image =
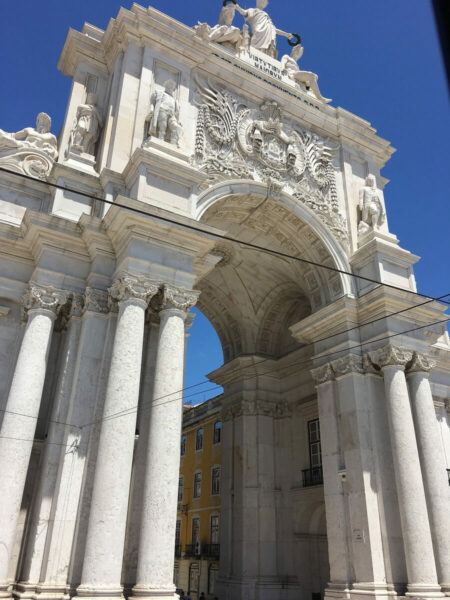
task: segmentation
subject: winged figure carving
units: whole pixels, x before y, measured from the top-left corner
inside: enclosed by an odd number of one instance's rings
[[[213,141],[222,146],[231,144],[235,139],[239,114],[239,104],[236,99],[227,92],[223,92],[217,88],[209,81],[207,87],[203,85],[198,80],[196,81],[198,92],[203,101],[200,110],[204,113],[202,115],[205,128]]]

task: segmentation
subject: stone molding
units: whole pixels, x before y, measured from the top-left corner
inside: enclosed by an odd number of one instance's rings
[[[326,363],[321,366],[311,370],[311,374],[316,383],[316,385],[320,385],[331,381],[335,379],[335,374],[333,369],[331,363]]]
[[[430,357],[422,353],[414,352],[413,355],[412,361],[407,370],[408,373],[422,372],[428,374],[436,365],[436,361],[431,359]]]
[[[411,361],[413,357],[413,352],[405,348],[395,346],[389,344],[381,348],[368,354],[373,364],[381,369],[390,366],[396,366],[405,369],[406,367]]]
[[[46,286],[31,282],[22,299],[22,315],[25,320],[30,310],[46,310],[51,312],[56,316],[57,316],[62,306],[65,305],[69,297],[69,292],[62,290],[60,290],[52,286]]]
[[[181,310],[187,312],[195,305],[200,295],[200,291],[185,289],[187,288],[180,288],[166,284],[163,288],[162,299],[160,310],[168,310],[172,309]]]
[[[290,415],[292,411],[290,405],[286,402],[277,402],[262,400],[243,400],[226,407],[222,410],[222,421],[229,421],[235,418],[246,416],[268,416],[273,418],[278,417],[278,418]]]
[[[85,300],[84,305],[83,314],[88,311],[91,312],[95,312],[101,314],[105,314],[109,312],[108,292],[101,290],[89,287],[87,287],[85,291]]]
[[[331,367],[334,372],[336,377],[340,377],[346,375],[350,373],[355,373],[364,374],[365,370],[363,365],[363,361],[362,357],[354,354],[347,354],[347,355],[332,362]]]
[[[147,306],[153,296],[157,294],[160,288],[160,284],[147,278],[143,277],[128,275],[123,275],[122,277],[118,278],[108,290],[111,300],[119,303],[136,300],[144,302]]]

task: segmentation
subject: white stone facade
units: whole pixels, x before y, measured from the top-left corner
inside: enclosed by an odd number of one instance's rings
[[[130,10],[122,9],[105,31],[86,24],[81,33],[70,29],[58,66],[73,82],[57,152],[47,125],[15,134],[0,133],[0,167],[0,207],[0,597],[64,600],[68,597],[174,599],[173,576],[186,317],[195,303],[213,323],[223,346],[225,365],[209,376],[224,387],[221,554],[217,595],[220,600],[308,600],[312,598],[437,597],[450,594],[449,452],[450,345],[444,321],[445,305],[416,296],[413,265],[419,258],[401,248],[388,226],[381,171],[394,149],[366,121],[330,104],[313,88],[283,70],[272,43],[265,45],[264,21],[258,21],[258,36],[226,30],[192,29],[155,10],[134,4]],[[311,467],[306,424],[320,418],[323,485],[305,485],[301,472]],[[256,13],[245,11],[250,26]],[[266,20],[270,36],[276,28]],[[225,18],[220,27],[233,27]]]

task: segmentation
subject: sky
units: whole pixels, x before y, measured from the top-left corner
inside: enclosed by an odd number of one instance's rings
[[[415,270],[419,291],[436,297],[450,292],[449,190],[450,186],[450,115],[445,77],[430,0],[279,0],[272,0],[267,10],[278,28],[300,34],[305,48],[300,67],[318,73],[320,89],[324,96],[333,98],[332,106],[340,106],[371,122],[380,135],[390,141],[397,151],[381,174],[391,181],[384,190],[390,231],[399,237],[401,246],[422,257]],[[58,134],[62,125],[71,82],[57,71],[56,65],[69,27],[80,30],[85,21],[104,29],[121,7],[130,8],[132,2],[112,0],[1,0],[0,5],[0,128],[6,131],[16,131],[33,124],[38,112],[45,111],[53,118],[53,133]],[[193,385],[222,363],[220,344],[210,324],[201,314],[197,314],[189,342],[186,385]],[[216,23],[222,4],[221,0],[153,0],[152,6],[189,25],[201,22]],[[288,50],[287,42],[281,37],[277,47],[282,54]],[[211,394],[203,393],[188,398],[194,402],[205,399]],[[243,8],[255,6],[254,0],[240,0]]]

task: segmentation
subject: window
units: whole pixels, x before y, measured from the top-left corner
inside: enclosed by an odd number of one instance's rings
[[[209,567],[208,574],[208,594],[213,595],[215,592],[215,584],[216,580],[218,577],[218,569],[217,564],[213,564]]]
[[[203,442],[204,432],[203,428],[201,428],[197,430],[196,435],[196,451],[202,450],[203,448]]]
[[[199,471],[194,474],[194,484],[193,497],[196,498],[200,498],[201,494],[202,480],[202,473]]]
[[[220,492],[220,470],[221,472],[220,466],[216,466],[212,468],[211,483],[211,495],[218,495]]]
[[[210,544],[219,544],[220,542],[219,535],[220,537],[219,522],[219,516],[217,515],[213,515],[211,516],[210,525]]]
[[[309,445],[310,461],[310,468],[313,469],[321,467],[322,463],[321,451],[320,432],[320,428],[319,419],[308,422]]]
[[[217,444],[221,442],[221,433],[222,425],[221,421],[217,421],[219,422],[214,423],[213,436],[213,444]]]
[[[178,493],[178,502],[182,502],[183,498],[184,482],[184,476],[181,475],[179,478]]]
[[[195,546],[200,540],[200,518],[197,517],[192,519],[192,537],[191,542],[192,540],[192,545]]]
[[[184,456],[186,452],[186,435],[182,435],[181,438],[181,443],[180,452],[181,456]]]
[[[176,530],[175,541],[175,545],[178,546],[181,544],[181,520],[179,519],[177,519],[176,524]]]

